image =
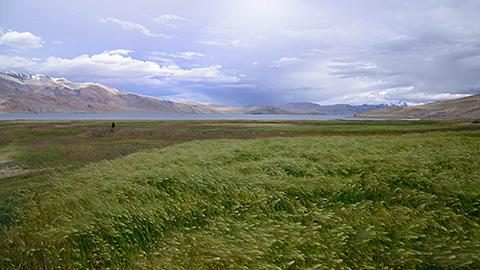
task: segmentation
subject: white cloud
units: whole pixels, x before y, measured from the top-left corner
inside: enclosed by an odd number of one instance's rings
[[[175,62],[173,57],[171,57],[171,54],[160,52],[151,52],[149,56],[148,55],[148,59],[159,63],[166,64],[174,64]]]
[[[186,51],[184,52],[178,52],[177,54],[173,55],[173,57],[178,58],[189,60],[201,58],[206,57],[206,55],[202,53],[194,52],[190,51]]]
[[[144,35],[151,37],[160,37],[168,39],[172,37],[169,35],[161,34],[157,34],[152,32],[144,26],[140,24],[125,20],[121,20],[116,18],[107,17],[101,20],[101,22],[105,23],[110,23],[108,22],[114,23],[122,27],[123,29],[136,31]]]
[[[35,35],[30,32],[25,32],[9,31],[0,36],[0,45],[5,45],[19,49],[30,49],[41,48],[44,42],[42,41],[41,37]]]
[[[374,91],[366,91],[333,98],[328,100],[324,100],[323,102],[329,104],[343,103],[354,104],[360,104],[373,103],[378,104],[387,103],[399,104],[406,103],[411,106],[425,104],[425,101],[430,102],[466,97],[469,94],[460,94],[444,93],[420,91],[412,87],[399,87],[395,88],[391,88]]]
[[[127,76],[131,78],[137,78],[159,73],[161,68],[155,63],[147,61],[143,61],[135,59],[126,55],[132,51],[126,50],[112,50],[90,56],[88,55],[83,55],[70,59],[55,57],[48,57],[41,67],[41,71],[47,74],[53,74],[66,77],[75,76],[81,76],[87,78],[121,78],[121,76]]]
[[[109,50],[104,52],[105,53],[107,53],[111,55],[117,54],[120,55],[127,55],[134,52],[133,50],[123,49],[117,49],[113,50]]]
[[[151,52],[150,55],[150,59],[161,62],[168,62],[172,63],[175,59],[192,60],[198,59],[206,57],[206,55],[202,53],[190,51],[186,51],[182,52],[173,53],[157,52]]]
[[[381,68],[375,63],[363,61],[352,61],[338,60],[334,60],[327,63],[327,67],[329,71],[329,73],[343,79],[362,79],[375,78],[386,77],[390,74],[388,71]]]
[[[27,58],[18,56],[2,55],[0,55],[0,70],[4,70],[23,71],[28,71],[28,68],[36,65],[37,63],[32,59]]]
[[[128,55],[134,51],[122,49],[105,51],[94,55],[81,55],[72,59],[56,57],[50,57],[43,61],[36,62],[30,59],[21,57],[0,55],[0,69],[13,69],[37,73],[37,72],[53,76],[63,77],[80,80],[90,80],[104,82],[143,84],[160,84],[173,81],[224,82],[234,83],[240,80],[239,76],[225,74],[222,70],[222,65],[215,65],[204,67],[198,67],[186,69],[179,66],[174,63],[162,66],[154,62],[135,59]]]
[[[283,57],[275,61],[274,62],[271,66],[272,67],[282,67],[291,65],[297,63],[301,62],[302,60],[296,57]]]
[[[221,72],[222,66],[220,65],[214,65],[212,66],[204,67],[188,69],[182,69],[175,67],[172,69],[173,77],[186,80],[193,81],[204,81],[225,82],[234,83],[239,81],[239,78],[236,76],[230,76],[226,75]]]
[[[188,20],[182,17],[176,15],[170,14],[167,14],[160,16],[153,19],[156,23],[169,27],[173,29],[176,29],[184,25]]]
[[[226,46],[239,47],[250,48],[254,47],[253,44],[236,39],[232,40],[210,40],[200,41],[201,44],[213,46],[220,46],[218,47]]]
[[[151,52],[149,56],[149,59],[153,61],[165,64],[174,64],[178,59],[190,61],[206,57],[206,55],[202,53],[190,51],[186,51],[184,52],[171,53],[159,52]]]

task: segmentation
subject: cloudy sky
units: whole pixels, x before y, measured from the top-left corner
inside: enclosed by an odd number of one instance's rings
[[[0,0],[0,70],[10,70],[45,74],[53,77],[63,77],[76,82],[91,81],[104,83],[125,90],[161,97],[230,105],[269,104],[308,101],[322,104],[347,103],[355,104],[405,101],[414,104],[459,97],[480,91],[480,0],[449,1],[435,0],[410,1],[386,0],[355,1],[271,0],[208,0],[144,1],[84,0],[80,1],[48,0]]]

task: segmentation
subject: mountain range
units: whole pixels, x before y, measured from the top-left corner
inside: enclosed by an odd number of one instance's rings
[[[160,99],[122,91],[97,83],[75,83],[62,78],[52,78],[47,76],[10,72],[2,72],[0,75],[0,112],[7,113],[154,113],[217,113],[216,109],[212,108],[208,105],[183,103]]]
[[[99,83],[76,83],[63,78],[54,78],[43,75],[12,72],[0,72],[0,113],[177,113],[200,114],[306,114],[329,115],[350,116],[378,109],[388,108],[396,105],[381,104],[375,105],[362,105],[358,106],[343,104],[324,106],[313,103],[291,103],[279,106],[263,106],[253,105],[242,107],[200,104],[199,103],[167,100],[119,90]]]
[[[396,107],[368,111],[357,115],[359,117],[391,118],[408,118],[431,119],[480,119],[480,94],[473,95],[461,98],[426,104],[418,106]]]

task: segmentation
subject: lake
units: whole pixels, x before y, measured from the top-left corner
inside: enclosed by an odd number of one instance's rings
[[[354,118],[350,116],[326,115],[272,115],[264,114],[260,115],[240,114],[70,114],[57,113],[53,114],[0,114],[0,120],[337,120],[365,120],[360,118]],[[367,120],[376,120],[370,118]]]

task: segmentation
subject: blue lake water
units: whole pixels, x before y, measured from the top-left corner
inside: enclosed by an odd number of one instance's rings
[[[350,116],[326,115],[267,115],[231,114],[63,114],[60,113],[56,114],[0,114],[0,120],[336,120],[363,120],[360,118],[354,118]],[[371,121],[376,119],[367,119]]]

